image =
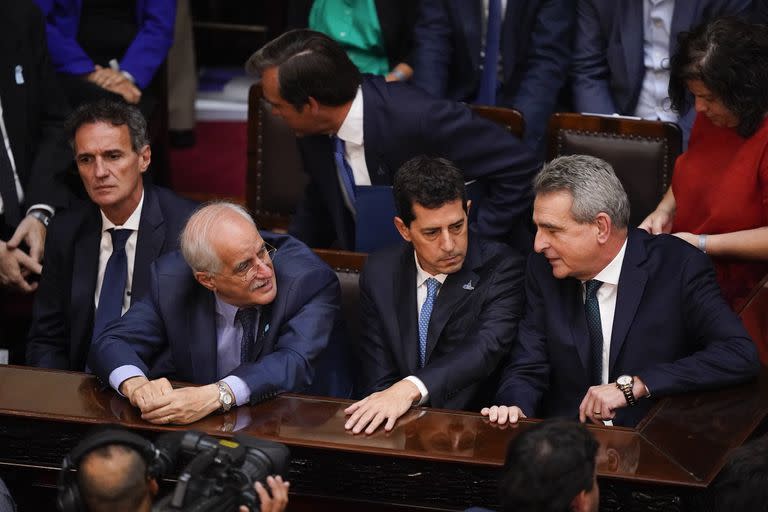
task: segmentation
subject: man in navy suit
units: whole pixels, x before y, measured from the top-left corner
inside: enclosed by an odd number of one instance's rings
[[[413,83],[436,97],[471,103],[493,104],[522,111],[526,122],[525,139],[533,149],[541,148],[548,121],[556,106],[559,92],[568,74],[574,19],[573,0],[422,0],[420,14],[414,32],[413,66],[414,70]],[[486,57],[494,54],[487,52],[494,15],[499,18],[500,38],[496,39],[499,67],[494,66],[493,98],[480,93]],[[499,12],[491,16],[493,2],[501,3]]]
[[[152,266],[149,292],[117,322],[111,324],[92,344],[88,362],[94,372],[141,409],[143,419],[156,423],[191,423],[217,410],[227,411],[233,405],[258,403],[286,390],[347,397],[350,391],[347,369],[333,351],[341,348],[340,287],[335,273],[303,244],[288,236],[259,232],[248,212],[233,203],[214,203],[198,210],[189,220],[180,237],[181,252],[173,252],[158,259]],[[166,378],[147,379],[162,375],[203,386],[173,389]],[[333,355],[328,367],[321,366]]]
[[[497,367],[509,350],[516,336],[519,317],[523,307],[522,282],[523,258],[506,245],[482,239],[469,228],[467,213],[469,208],[461,172],[448,160],[421,156],[406,162],[395,175],[394,192],[398,215],[393,221],[405,242],[369,256],[360,281],[360,303],[364,332],[357,346],[363,392],[371,395],[345,409],[350,416],[345,426],[357,434],[364,429],[370,434],[386,420],[385,430],[391,430],[396,420],[414,404],[456,409],[474,409],[491,397],[498,380]]]
[[[387,83],[381,78],[363,77],[338,44],[323,34],[307,30],[295,30],[284,34],[263,47],[250,58],[247,65],[249,71],[260,75],[265,99],[272,105],[273,113],[282,118],[298,134],[304,169],[311,178],[304,197],[288,231],[312,247],[327,247],[334,243],[344,249],[355,249],[356,189],[369,185],[391,185],[396,171],[404,162],[417,155],[426,154],[448,158],[462,169],[465,181],[477,179],[485,189],[477,217],[480,234],[509,241],[522,247],[529,245],[530,181],[538,166],[537,161],[521,141],[493,122],[478,118],[464,105],[437,99],[405,83]]]
[[[751,379],[760,371],[757,352],[744,327],[722,297],[708,256],[689,244],[671,235],[652,236],[639,229],[628,229],[629,207],[627,196],[609,164],[593,157],[579,155],[558,158],[547,164],[535,180],[534,223],[538,230],[526,272],[526,305],[517,341],[510,355],[495,402],[502,405],[481,410],[492,422],[513,423],[522,417],[578,416],[581,421],[610,422],[621,425],[635,425],[659,397],[675,393],[721,387]]]
[[[748,14],[752,8],[753,0],[698,0],[650,2],[646,0],[577,0],[576,30],[572,69],[572,85],[575,110],[582,112],[605,114],[617,114],[677,122],[683,131],[685,146],[695,117],[695,109],[690,109],[679,118],[671,111],[667,91],[669,79],[668,60],[676,51],[678,34],[719,16]]]
[[[146,292],[149,282],[149,266],[155,258],[178,247],[178,236],[196,204],[181,198],[168,190],[143,183],[142,176],[151,160],[146,122],[138,109],[123,103],[104,100],[78,109],[69,119],[70,141],[80,176],[90,200],[72,206],[55,217],[49,230],[42,275],[33,310],[33,320],[27,347],[27,364],[43,367],[83,371],[94,330],[97,309],[102,295],[108,263],[114,252],[111,232],[124,229],[132,230],[125,241],[126,273],[122,281],[124,292],[112,317],[102,310],[102,324],[117,317]]]

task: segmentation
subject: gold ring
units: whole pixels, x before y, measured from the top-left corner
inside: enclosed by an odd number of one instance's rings
[[[599,411],[593,411],[593,414],[596,415],[601,415],[601,412]]]

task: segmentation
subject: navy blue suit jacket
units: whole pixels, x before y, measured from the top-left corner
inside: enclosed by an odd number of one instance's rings
[[[416,156],[424,154],[450,159],[462,170],[467,180],[481,179],[487,189],[477,215],[478,229],[482,235],[494,238],[516,237],[525,238],[523,232],[530,222],[530,207],[532,203],[531,181],[539,166],[537,160],[522,142],[495,123],[475,116],[467,106],[450,101],[435,99],[419,89],[403,83],[386,83],[383,79],[367,77],[362,82],[365,160],[373,185],[392,185],[395,173],[403,163]],[[304,169],[311,177],[303,199],[288,231],[312,247],[329,247],[335,240],[341,249],[354,249],[355,226],[353,218],[344,202],[337,175],[331,139],[325,135],[298,138]],[[530,244],[530,234],[519,246]]]
[[[343,340],[340,305],[340,287],[335,273],[303,244],[288,236],[261,232],[263,239],[278,249],[274,262],[278,294],[272,304],[263,308],[257,334],[263,344],[258,360],[241,364],[230,373],[245,381],[251,392],[251,403],[257,403],[285,391],[345,397],[352,392],[346,366],[339,361]],[[106,381],[113,370],[122,365],[135,365],[153,379],[162,376],[199,384],[209,384],[224,376],[217,375],[217,342],[214,294],[198,283],[180,252],[176,251],[158,259],[152,266],[150,288],[146,297],[132,306],[122,319],[109,325],[92,345],[88,362],[95,374]]]
[[[502,27],[501,53],[503,74],[502,87],[497,98],[497,105],[517,109],[523,113],[526,123],[525,138],[533,148],[537,148],[546,130],[549,118],[555,109],[559,91],[566,79],[570,62],[574,15],[573,0],[508,0]],[[474,102],[481,79],[481,49],[483,45],[483,2],[479,0],[422,0],[419,19],[414,30],[413,83],[436,96],[457,101]]]
[[[91,342],[94,314],[94,297],[97,278],[102,222],[98,206],[89,201],[85,201],[55,216],[48,231],[41,280],[35,298],[32,323],[27,346],[27,364],[42,367],[83,371]],[[131,300],[132,305],[146,293],[149,285],[150,265],[157,257],[178,248],[178,237],[196,204],[160,187],[146,186],[138,234],[132,281]]]
[[[620,276],[610,350],[609,383],[624,374],[639,376],[650,390],[653,398],[640,400],[637,406],[618,409],[615,424],[632,425],[638,422],[658,398],[669,394],[731,385],[755,376],[759,370],[757,351],[741,322],[723,299],[709,258],[696,248],[671,235],[653,236],[634,228],[630,233]],[[526,273],[526,308],[519,332],[519,342],[513,347],[495,403],[519,406],[526,415],[538,417],[577,417],[579,405],[590,385],[590,344],[584,310],[582,284],[574,278],[557,279],[552,274],[551,266],[542,254],[531,254]]]
[[[384,389],[407,376],[414,375],[422,381],[429,392],[429,404],[435,408],[476,409],[490,398],[498,381],[498,366],[507,354],[516,336],[518,324],[523,305],[523,257],[505,245],[479,238],[471,232],[465,262],[459,271],[448,276],[437,297],[428,328],[426,365],[421,369],[418,365],[419,341],[416,290],[416,269],[413,246],[409,243],[403,243],[370,255],[361,276],[360,289],[362,323],[365,327],[358,348],[364,394]]]
[[[572,85],[575,110],[582,112],[609,114],[634,115],[645,74],[644,57],[643,2],[635,0],[578,0],[572,70]],[[687,0],[675,2],[670,35],[670,56],[676,52],[678,34],[709,20],[726,15],[746,15],[751,9],[753,0]],[[681,116],[679,123],[687,141],[695,114],[694,109],[690,109]]]

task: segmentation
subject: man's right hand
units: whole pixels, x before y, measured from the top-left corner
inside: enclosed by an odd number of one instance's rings
[[[259,510],[262,512],[281,512],[285,510],[288,502],[288,494],[290,482],[284,481],[280,475],[275,477],[271,476],[266,477],[270,492],[259,482],[255,482],[254,487],[260,501],[260,506]],[[248,507],[243,505],[239,507],[239,512],[249,512]]]
[[[37,283],[27,281],[25,277],[32,274],[40,274],[42,271],[42,265],[19,248],[12,250],[8,248],[6,242],[0,241],[0,284],[7,287],[26,293],[31,293],[37,289]]]
[[[517,423],[521,419],[527,417],[519,407],[515,406],[498,406],[494,405],[489,408],[484,408],[480,411],[482,415],[488,417],[489,421],[493,423],[497,423],[501,425],[508,423],[513,424]]]
[[[162,378],[150,381],[145,376],[137,376],[125,380],[119,387],[120,392],[127,398],[133,406],[137,407],[143,411],[147,403],[152,401],[159,397],[174,391],[168,379]]]

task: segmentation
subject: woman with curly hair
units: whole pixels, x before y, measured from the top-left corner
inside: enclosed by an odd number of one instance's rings
[[[724,297],[736,311],[742,306],[749,292],[768,271],[768,120],[768,28],[732,18],[721,18],[680,36],[678,50],[671,59],[669,91],[673,109],[681,113],[693,105],[697,113],[688,148],[677,160],[671,186],[658,206],[639,226],[653,234],[672,233],[707,253],[713,258]]]

